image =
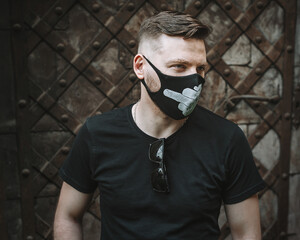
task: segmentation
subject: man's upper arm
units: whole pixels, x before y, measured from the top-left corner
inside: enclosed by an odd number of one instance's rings
[[[258,199],[257,194],[256,194],[251,197],[241,202],[233,204],[229,204],[225,205],[225,209],[231,232],[233,239],[250,240],[257,240],[261,239],[260,218]]]
[[[64,182],[62,186],[58,204],[56,212],[56,218],[62,217],[65,218],[70,218],[74,220],[80,220],[82,217],[93,195],[92,193],[90,194],[83,193],[77,190],[70,185],[65,182]]]

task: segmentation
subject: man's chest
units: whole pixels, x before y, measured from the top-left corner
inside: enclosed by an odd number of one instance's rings
[[[189,214],[201,215],[205,211],[219,209],[221,202],[221,188],[223,176],[222,167],[218,166],[216,156],[198,151],[189,149],[189,152],[180,147],[166,149],[164,157],[170,189],[170,193],[160,193],[153,191],[151,183],[151,173],[157,166],[148,159],[148,145],[140,143],[132,146],[121,146],[118,148],[107,150],[96,150],[94,153],[95,167],[94,178],[98,183],[101,199],[101,203],[111,210],[115,215],[130,216],[137,219],[141,214],[146,212],[160,214],[174,212],[179,217],[183,217]]]

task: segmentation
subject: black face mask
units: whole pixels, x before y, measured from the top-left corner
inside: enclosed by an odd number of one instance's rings
[[[155,103],[160,110],[168,116],[176,120],[182,119],[188,117],[192,112],[196,106],[201,92],[202,86],[205,81],[201,76],[197,73],[191,75],[183,76],[171,76],[163,74],[160,70],[155,67],[145,56],[143,56],[155,71],[159,77],[161,85],[160,89],[156,92],[151,92],[146,83],[144,79],[141,80],[153,102]]]

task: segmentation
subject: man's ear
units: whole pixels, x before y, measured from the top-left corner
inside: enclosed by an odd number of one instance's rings
[[[136,75],[139,79],[144,79],[144,67],[143,69],[144,63],[143,58],[141,54],[138,54],[134,57],[133,62],[133,68]]]

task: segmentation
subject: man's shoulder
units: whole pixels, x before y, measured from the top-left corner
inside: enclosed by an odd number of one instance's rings
[[[85,123],[88,129],[93,131],[99,128],[103,128],[108,125],[114,125],[121,122],[127,121],[128,112],[130,107],[130,105],[124,107],[112,109],[112,110],[96,115],[87,118],[86,123]]]
[[[191,121],[190,120],[194,134],[208,138],[218,139],[226,142],[230,140],[234,136],[238,135],[243,136],[244,134],[243,132],[237,124],[221,116],[220,116],[205,108],[198,105],[192,116]]]
[[[195,110],[195,114],[193,114],[193,118],[194,122],[196,122],[200,124],[206,125],[207,127],[210,126],[214,128],[217,127],[234,129],[238,127],[235,123],[221,116],[220,116],[213,112],[203,107],[198,105]]]

